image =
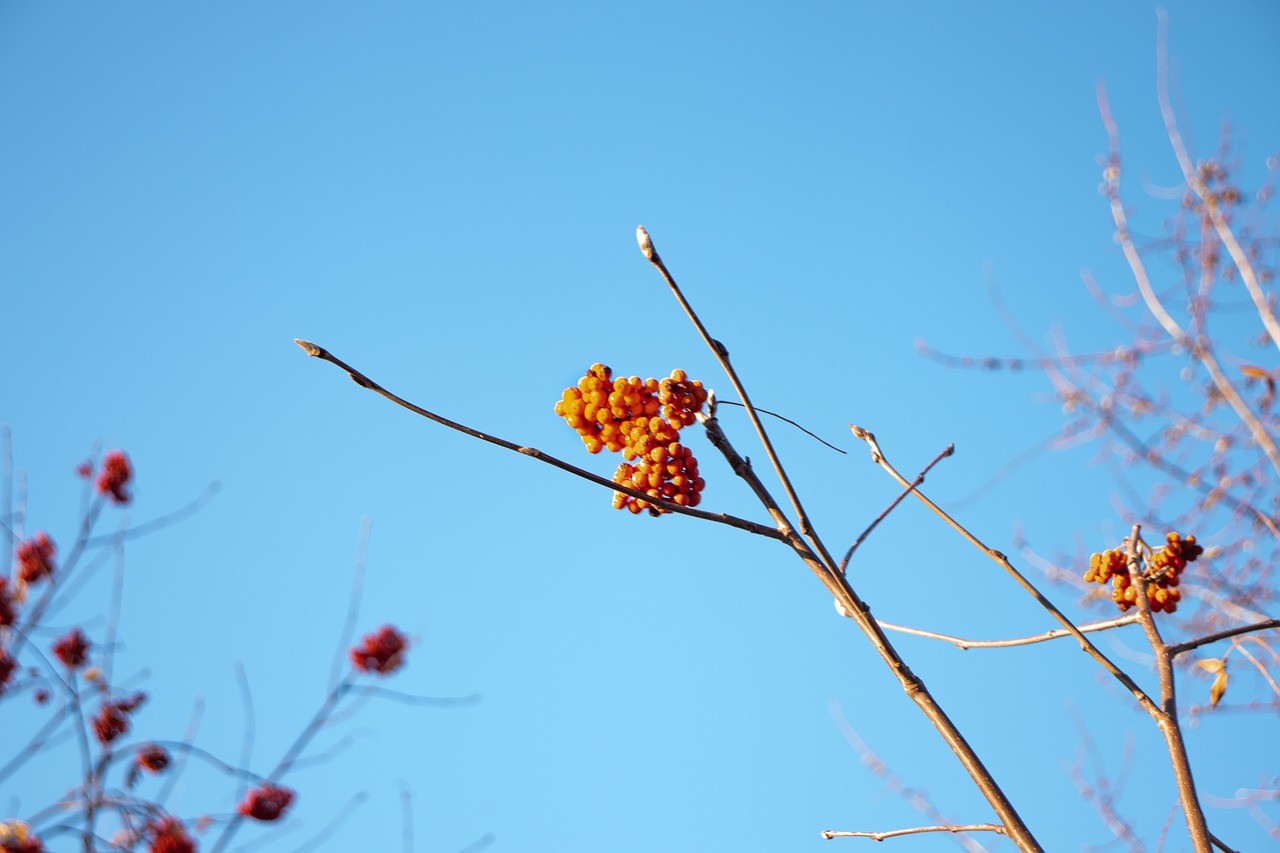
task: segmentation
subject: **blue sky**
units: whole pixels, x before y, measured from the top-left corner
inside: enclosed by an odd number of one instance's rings
[[[1062,422],[1043,376],[954,373],[915,354],[917,337],[950,352],[1019,354],[987,295],[994,282],[1014,316],[1037,338],[1059,327],[1080,350],[1121,341],[1079,282],[1084,267],[1116,291],[1130,286],[1097,185],[1105,146],[1094,83],[1106,82],[1141,215],[1164,216],[1140,185],[1178,182],[1155,99],[1155,7],[1144,3],[800,4],[157,3],[0,5],[0,278],[8,321],[0,338],[0,412],[27,483],[27,526],[70,542],[81,501],[74,467],[96,447],[127,449],[137,468],[135,523],[175,510],[216,480],[222,490],[197,516],[127,546],[117,671],[153,696],[137,721],[143,735],[180,738],[196,695],[205,699],[198,744],[234,760],[244,729],[233,664],[244,662],[257,716],[252,768],[265,773],[320,700],[346,609],[362,518],[372,522],[359,630],[394,622],[415,638],[408,666],[389,686],[423,696],[483,695],[475,707],[442,711],[375,702],[315,745],[320,753],[354,730],[354,746],[285,780],[300,796],[280,848],[302,844],[357,792],[369,797],[329,840],[332,848],[400,845],[403,790],[411,796],[415,850],[458,851],[491,833],[495,850],[800,850],[868,842],[820,840],[821,829],[885,829],[923,822],[860,763],[831,716],[833,705],[903,779],[958,822],[985,822],[990,814],[946,749],[804,567],[774,543],[682,518],[638,519],[610,510],[607,491],[417,419],[360,389],[292,344],[306,337],[428,409],[609,474],[616,461],[589,457],[551,409],[560,392],[596,360],[644,377],[681,367],[726,395],[728,385],[633,240],[641,222],[762,406],[783,412],[851,452],[844,458],[781,426],[771,431],[820,531],[840,551],[896,493],[845,430],[850,421],[872,429],[901,468],[914,471],[952,441],[959,451],[929,479],[933,496],[956,501]],[[1138,769],[1120,804],[1153,850],[1175,799],[1153,729],[1066,643],[979,654],[906,638],[900,648],[979,749],[1048,850],[1104,843],[1110,836],[1069,779],[1083,718],[1114,775],[1130,735]],[[1280,12],[1273,3],[1167,4],[1180,105],[1197,151],[1212,153],[1224,119],[1241,132],[1244,178],[1256,185],[1280,142],[1273,92],[1280,77]],[[1040,632],[1050,625],[989,563],[912,505],[874,534],[853,565],[854,584],[882,618],[981,638]],[[1101,549],[1115,529],[1110,476],[1085,453],[1037,458],[964,514],[993,547],[1012,552],[1015,528],[1044,550]],[[1225,798],[1274,774],[1274,723],[1243,715],[1203,721],[1190,735],[1204,793]],[[22,816],[64,789],[76,767],[72,750],[0,785],[0,816]],[[704,507],[763,520],[750,495],[701,438],[693,441],[708,483]],[[194,768],[168,803],[184,819],[231,811],[233,786]],[[1260,849],[1264,834],[1240,809],[1212,813],[1214,830],[1241,849]],[[101,633],[109,571],[61,619]],[[724,414],[728,435],[755,459],[745,418]],[[26,731],[30,711],[5,702],[0,725]],[[902,850],[953,849],[949,837],[893,841]],[[1142,669],[1136,634],[1112,649]],[[1073,592],[1057,588],[1054,599],[1084,619]],[[1165,850],[1186,849],[1175,826]]]

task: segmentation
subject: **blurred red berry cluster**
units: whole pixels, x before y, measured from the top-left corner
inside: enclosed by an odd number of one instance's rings
[[[385,675],[391,673],[403,664],[407,642],[404,636],[392,626],[386,625],[377,632],[365,636],[361,645],[352,648],[350,654],[354,666],[361,671]]]

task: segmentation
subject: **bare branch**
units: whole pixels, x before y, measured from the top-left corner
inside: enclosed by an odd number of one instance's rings
[[[880,625],[887,630],[948,642],[964,650],[975,648],[1002,648],[1033,644],[1074,635],[1066,629],[1053,629],[1042,634],[1019,638],[986,641],[968,640],[939,633],[897,625],[878,620]],[[1135,623],[1138,619],[1136,613],[1114,619],[1078,626],[1078,630],[1082,633],[1096,632]]]
[[[296,338],[296,343],[311,356],[330,362],[346,372],[354,382],[419,415],[470,436],[532,458],[617,492],[621,492],[672,512],[723,524],[782,541],[786,537],[780,531],[758,523],[725,514],[716,514],[678,505],[619,484],[570,464],[534,448],[519,445],[450,420],[416,405],[392,393],[316,344]]]
[[[1280,619],[1270,619],[1265,621],[1237,627],[1180,643],[1166,646],[1167,653],[1172,657],[1205,645],[1236,636],[1252,632],[1280,628]]]
[[[1005,828],[1000,824],[988,824],[954,825],[917,827],[880,832],[845,831],[826,830],[821,833],[824,838],[828,840],[837,837],[862,837],[871,839],[879,842],[894,837],[924,833],[939,832],[947,832],[952,833],[986,831],[1001,834],[1007,834]]]

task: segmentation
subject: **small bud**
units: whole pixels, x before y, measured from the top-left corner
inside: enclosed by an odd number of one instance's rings
[[[655,250],[650,236],[642,225],[637,227],[636,234],[639,247],[647,259],[652,260],[655,254]]]

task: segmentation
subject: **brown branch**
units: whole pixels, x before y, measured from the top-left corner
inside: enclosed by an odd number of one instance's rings
[[[821,833],[824,839],[829,840],[836,837],[860,837],[869,838],[878,842],[894,837],[923,833],[938,832],[947,832],[951,833],[985,831],[1001,834],[1007,834],[1005,827],[995,824],[973,824],[971,825],[950,825],[917,827],[881,832],[840,831],[828,830]]]
[[[774,449],[758,413],[730,361],[727,348],[719,341],[711,337],[698,315],[691,306],[654,247],[650,236],[642,226],[637,226],[637,240],[642,253],[660,273],[707,345],[713,352],[730,380],[744,407],[797,515],[797,523],[801,534],[807,538],[830,570],[836,569],[834,560],[821,541],[813,527]]]
[[[1018,638],[985,641],[969,640],[930,631],[897,625],[878,620],[882,628],[892,631],[948,642],[964,650],[975,648],[1002,648],[1033,644],[1074,635],[1066,629],[1054,629],[1041,634]],[[1123,626],[1137,622],[1139,618],[1134,614],[1076,627],[1082,633],[1095,632]]]
[[[770,538],[785,540],[784,534],[768,526],[726,514],[716,514],[682,506],[638,491],[579,468],[534,448],[520,445],[466,426],[424,409],[392,393],[316,344],[300,339],[294,341],[311,356],[330,362],[346,372],[355,383],[380,395],[409,411],[470,436],[532,458],[614,491],[620,492],[676,513],[728,525]]]
[[[1270,619],[1265,621],[1237,627],[1180,643],[1166,646],[1166,651],[1172,657],[1205,645],[1236,636],[1252,632],[1280,628],[1280,619]]]

